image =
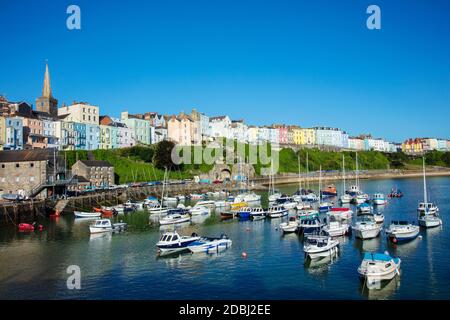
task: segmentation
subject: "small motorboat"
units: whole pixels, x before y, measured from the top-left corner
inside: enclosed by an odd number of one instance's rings
[[[202,194],[190,194],[190,199],[193,200],[199,200],[204,199],[205,196]]]
[[[185,201],[186,197],[185,195],[178,195],[176,196],[177,200],[181,202],[181,201]]]
[[[373,214],[374,221],[378,224],[382,224],[383,223],[385,218],[383,214],[379,213],[374,213],[376,214]]]
[[[175,231],[173,232],[167,232],[162,235],[160,239],[156,245],[158,247],[158,251],[161,253],[177,252],[189,249],[187,247],[194,242],[199,240],[201,238],[196,234],[194,233],[190,236],[181,236]]]
[[[253,220],[260,220],[264,219],[266,215],[266,211],[261,207],[253,207],[255,208],[251,208],[250,214],[250,218]]]
[[[224,220],[233,219],[237,214],[237,212],[233,211],[228,211],[226,212],[221,212],[220,215],[221,219]]]
[[[369,215],[365,216],[364,216],[358,220],[352,228],[353,232],[355,232],[355,237],[363,240],[367,239],[371,239],[377,237],[380,233],[381,229],[381,225],[380,225],[375,222],[373,217]]]
[[[337,196],[337,191],[335,185],[331,184],[332,185],[329,185],[323,189],[322,190],[322,196],[327,197],[325,196],[332,197]]]
[[[329,212],[327,213],[329,216],[333,216],[338,217],[345,220],[348,220],[352,218],[353,212],[350,208],[342,207],[338,207],[336,208],[331,208]]]
[[[178,212],[174,213],[169,213],[164,217],[159,220],[159,224],[162,225],[172,225],[187,222],[191,220],[191,216],[187,211],[183,213]]]
[[[149,204],[146,209],[151,214],[149,215],[155,214],[162,215],[166,215],[168,212],[169,208],[160,204]]]
[[[306,210],[312,210],[313,208],[311,204],[309,203],[305,203],[300,201],[295,208],[295,209],[299,211]]]
[[[158,199],[156,197],[150,196],[148,197],[144,200],[144,205],[147,206],[151,205],[155,206],[155,205],[159,206],[160,205]]]
[[[95,222],[89,226],[89,229],[91,234],[107,232],[119,232],[125,230],[127,227],[127,223],[119,222],[121,223],[112,223],[111,220],[107,219],[97,219],[99,220],[95,220]]]
[[[325,234],[331,237],[336,237],[341,236],[348,235],[350,231],[350,225],[346,223],[342,223],[341,221],[335,220],[336,221],[331,221],[321,229],[325,232]]]
[[[319,212],[328,212],[332,208],[334,204],[331,202],[321,202],[319,205]]]
[[[76,218],[98,218],[103,214],[100,212],[88,212],[74,211],[74,214]]]
[[[224,200],[219,200],[214,202],[214,206],[217,208],[224,208],[230,205],[229,203]]]
[[[192,253],[217,253],[224,250],[229,248],[232,244],[232,240],[231,240],[224,234],[217,238],[213,238],[203,237],[195,241],[190,243],[187,247]]]
[[[369,198],[368,195],[360,192],[355,196],[353,198],[353,202],[358,205],[367,202],[368,198]]]
[[[283,233],[292,233],[296,231],[297,231],[299,225],[298,221],[296,217],[291,217],[290,216],[289,221],[281,223],[279,226]]]
[[[318,236],[312,235],[306,237],[305,242],[303,249],[306,256],[312,259],[316,258],[323,257],[331,256],[339,252],[339,241],[335,240],[328,236]]]
[[[319,197],[315,194],[312,192],[309,193],[301,196],[301,200],[307,202],[315,202],[319,201]]]
[[[341,196],[339,199],[342,204],[347,204],[351,202],[352,200],[352,196],[346,193],[342,195]]]
[[[196,203],[196,206],[206,206],[212,209],[216,208],[215,207],[215,201],[211,200],[201,200]]]
[[[403,197],[403,195],[402,191],[396,189],[392,189],[390,193],[388,194],[388,198],[399,198]]]
[[[362,203],[358,205],[357,206],[357,213],[362,215],[366,214],[370,214],[372,213],[372,209],[371,206],[367,203]]]
[[[414,225],[405,221],[392,221],[388,228],[388,229],[384,230],[390,241],[396,244],[400,242],[406,242],[415,239],[419,234],[420,229],[418,225]]]
[[[195,205],[195,206],[189,209],[189,211],[192,216],[207,215],[211,213],[211,209],[208,207],[199,205]]]
[[[278,218],[289,215],[288,214],[288,210],[285,208],[281,206],[270,206],[267,211],[267,216],[271,218]]]
[[[140,202],[131,200],[126,200],[128,201],[124,203],[124,205],[126,208],[130,208],[134,210],[138,210],[140,211],[144,209],[144,205],[145,201]]]
[[[384,194],[380,193],[377,193],[372,196],[372,201],[374,205],[383,205],[387,204],[387,200]]]
[[[21,232],[32,232],[36,230],[34,229],[42,230],[42,225],[37,226],[37,224],[35,223],[31,224],[25,223],[20,223],[18,226],[18,231]]]
[[[372,253],[366,252],[360,265],[358,269],[359,276],[364,279],[368,289],[379,288],[380,282],[384,280],[389,280],[393,279],[396,275],[400,275],[400,271],[401,259],[392,257],[386,253]]]
[[[243,207],[248,207],[248,203],[246,202],[233,202],[232,204],[231,202],[231,206],[230,204],[232,210],[238,210]]]

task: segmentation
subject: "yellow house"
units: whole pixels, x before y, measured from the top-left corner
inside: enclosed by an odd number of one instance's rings
[[[6,118],[2,116],[0,116],[0,150],[3,150],[3,145],[5,144],[6,138]]]
[[[293,143],[296,145],[301,145],[301,136],[302,128],[298,127],[294,128],[292,128]]]
[[[417,139],[409,139],[402,143],[402,151],[406,153],[413,154],[419,154],[423,153],[423,142],[421,139],[415,138]]]
[[[300,144],[303,145],[312,145],[316,144],[316,132],[314,129],[310,128],[302,128],[300,132]]]

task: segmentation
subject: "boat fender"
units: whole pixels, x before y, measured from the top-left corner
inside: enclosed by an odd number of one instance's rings
[[[422,236],[422,235],[419,235],[418,237],[421,241],[423,237]]]
[[[244,252],[242,252],[242,255],[241,253],[242,258],[247,258],[247,254],[244,250]]]
[[[397,243],[397,238],[395,237],[393,237],[392,240],[393,243]]]
[[[43,225],[40,224],[39,227],[39,231],[43,231]]]

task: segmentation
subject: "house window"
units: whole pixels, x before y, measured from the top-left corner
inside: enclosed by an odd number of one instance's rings
[[[16,164],[16,168],[19,168],[20,166],[17,162]]]
[[[5,164],[2,164],[1,167],[4,168],[5,168]]]
[[[34,163],[30,163],[30,167],[33,168],[34,167]]]

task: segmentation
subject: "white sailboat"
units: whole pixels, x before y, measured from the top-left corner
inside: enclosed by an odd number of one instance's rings
[[[320,164],[319,173],[319,211],[322,212],[327,212],[332,208],[333,204],[334,203],[323,201],[322,192],[321,187],[322,189],[322,173],[321,166]]]
[[[345,156],[343,153],[342,158],[342,170],[343,188],[344,193],[340,198],[340,202],[343,204],[347,204],[351,202],[352,198],[346,191],[345,193],[346,188],[345,167]]]
[[[424,198],[423,202],[419,203],[418,210],[418,222],[420,226],[427,228],[436,227],[442,225],[442,221],[438,214],[439,208],[433,203],[428,201],[427,187],[426,183],[425,162],[425,157],[423,157],[423,178]]]

